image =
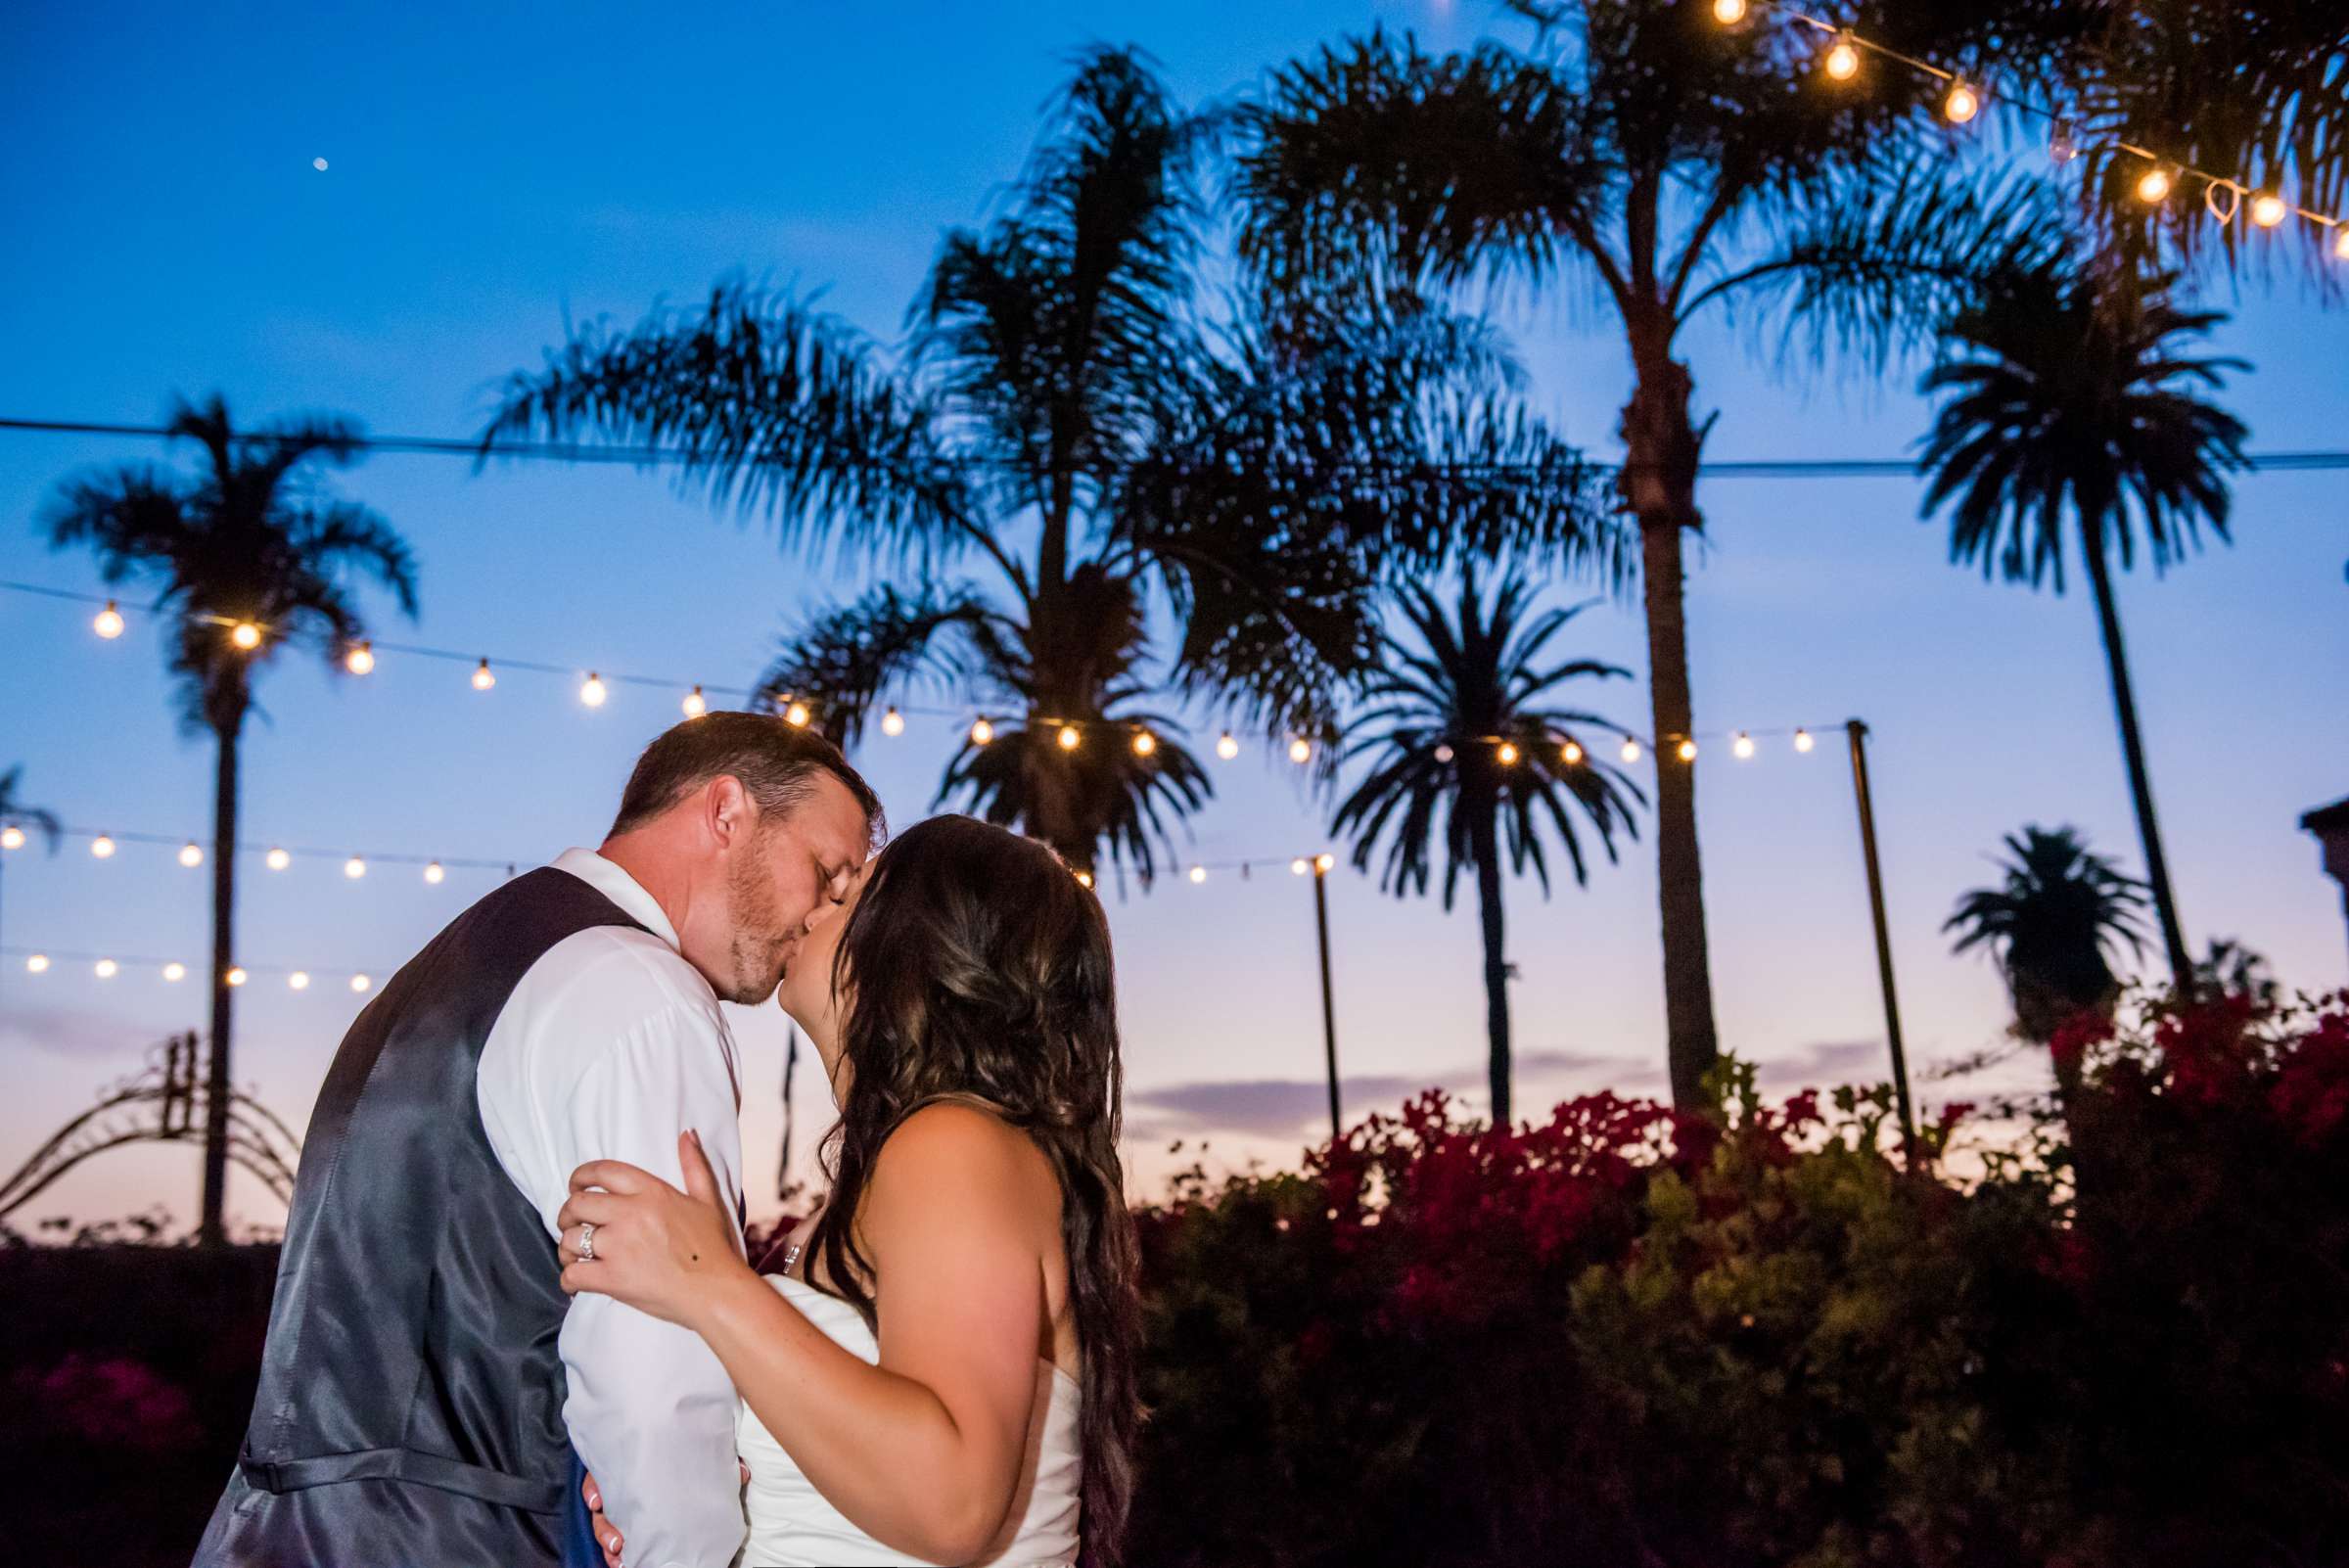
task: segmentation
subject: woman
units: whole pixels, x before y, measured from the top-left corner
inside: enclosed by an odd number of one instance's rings
[[[877,855],[835,912],[808,929],[790,953],[778,999],[819,1051],[842,1115],[824,1149],[831,1196],[786,1246],[782,1272],[760,1277],[744,1263],[692,1135],[682,1146],[687,1192],[619,1161],[581,1166],[562,1216],[565,1289],[601,1292],[703,1334],[741,1394],[750,1563],[973,1563],[1037,1565],[1112,1560],[1130,1498],[1135,1428],[1135,1245],[1117,1150],[1121,1081],[1110,944],[1100,905],[1046,847],[966,817],[944,816],[916,825]],[[597,1534],[617,1561],[621,1534],[598,1515]]]

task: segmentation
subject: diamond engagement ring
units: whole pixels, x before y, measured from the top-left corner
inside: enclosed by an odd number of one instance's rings
[[[579,1257],[582,1262],[595,1261],[593,1237],[596,1226],[591,1222],[582,1222],[579,1243]]]

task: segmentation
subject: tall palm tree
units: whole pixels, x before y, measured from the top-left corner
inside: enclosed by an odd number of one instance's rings
[[[1982,269],[2044,245],[2043,193],[2027,179],[1973,186],[1954,182],[1924,78],[1904,70],[1867,70],[1844,85],[1822,78],[1815,33],[1767,22],[1727,29],[1691,0],[1515,0],[1538,33],[1526,51],[1495,43],[1441,57],[1377,31],[1284,68],[1240,117],[1241,254],[1269,290],[1292,299],[1344,291],[1414,299],[1476,281],[1518,283],[1611,308],[1628,347],[1634,387],[1622,413],[1619,500],[1639,524],[1657,774],[1658,877],[1671,1080],[1677,1104],[1693,1108],[1717,1054],[1691,766],[1678,761],[1674,741],[1694,733],[1684,620],[1683,534],[1704,526],[1695,491],[1701,450],[1717,416],[1697,417],[1691,369],[1674,355],[1681,330],[1706,307],[1739,305],[1808,325],[1814,354],[1848,345],[1880,361],[1894,346],[1919,342]],[[2028,0],[1946,8],[1859,0],[1825,9],[1904,51],[1971,69],[1994,44],[2006,67],[2081,25]]]
[[[41,834],[51,854],[57,853],[63,831],[62,823],[55,814],[24,800],[21,793],[23,769],[21,763],[0,774],[0,833],[12,829],[20,835],[28,827]]]
[[[1952,319],[1946,357],[1924,376],[1922,391],[1949,395],[1937,412],[1920,460],[1930,479],[1922,509],[1927,518],[1951,503],[1951,560],[2061,594],[2070,537],[2074,537],[2093,591],[2151,891],[2174,982],[2189,992],[2195,979],[2164,856],[2113,585],[2113,566],[2133,566],[2141,532],[2157,575],[2201,549],[2201,523],[2229,542],[2230,473],[2245,468],[2243,423],[2197,394],[2223,387],[2225,370],[2247,368],[2237,359],[2192,357],[2186,346],[2226,319],[2223,313],[2186,310],[2174,299],[2175,278],[2093,265],[2080,270],[2031,269]]]
[[[1582,472],[1573,454],[1525,425],[1525,468],[1453,476],[1435,468],[1438,418],[1462,402],[1504,425],[1508,367],[1478,327],[1425,311],[1395,319],[1206,320],[1193,300],[1203,124],[1177,109],[1136,53],[1099,48],[1083,56],[1002,216],[984,230],[949,233],[909,313],[909,348],[899,362],[800,301],[728,283],[696,314],[657,313],[629,332],[576,331],[540,372],[513,378],[484,442],[529,433],[662,443],[681,457],[681,479],[774,524],[789,543],[836,543],[899,570],[899,576],[802,627],[765,677],[769,689],[802,702],[836,739],[852,740],[891,691],[927,677],[1010,722],[955,759],[941,789],[1050,842],[1088,874],[1101,849],[1149,874],[1156,840],[1210,794],[1206,772],[1138,703],[1150,689],[1208,699],[1273,734],[1326,733],[1337,688],[1367,664],[1376,645],[1375,583],[1401,560],[1430,558],[1452,541],[1408,536],[1393,501],[1415,481],[1443,482],[1483,498],[1477,522],[1495,541],[1542,540],[1569,554],[1602,531],[1589,508],[1554,502],[1558,479]],[[1176,641],[1157,669],[1147,628],[1162,612]]]
[[[318,465],[346,466],[358,455],[360,437],[351,424],[334,417],[292,421],[251,431],[238,431],[217,394],[201,406],[179,402],[168,425],[171,437],[196,440],[205,453],[206,469],[197,479],[144,465],[80,476],[62,484],[41,519],[55,548],[85,546],[96,552],[106,581],[145,580],[157,586],[157,606],[179,616],[168,652],[187,730],[210,732],[216,744],[211,1014],[201,1239],[221,1241],[230,1094],[231,1014],[240,737],[253,703],[253,679],[287,645],[308,645],[336,668],[367,631],[351,597],[357,583],[370,579],[392,592],[403,613],[416,616],[415,571],[409,548],[385,521],[363,505],[331,497],[310,477]]]
[[[1589,750],[1600,732],[1625,733],[1595,713],[1546,706],[1550,694],[1571,681],[1626,676],[1629,670],[1587,658],[1543,665],[1543,652],[1585,607],[1554,609],[1528,621],[1532,584],[1511,575],[1486,603],[1470,570],[1450,612],[1425,586],[1405,586],[1398,597],[1417,645],[1389,637],[1387,657],[1364,690],[1365,709],[1348,725],[1350,759],[1367,759],[1367,771],[1335,810],[1332,831],[1354,839],[1353,863],[1366,869],[1381,837],[1389,838],[1380,887],[1399,896],[1426,893],[1439,838],[1443,849],[1443,904],[1450,909],[1461,869],[1473,869],[1477,886],[1488,1003],[1489,1072],[1494,1127],[1512,1127],[1510,1018],[1506,985],[1512,971],[1505,955],[1502,874],[1533,870],[1546,897],[1549,887],[1545,835],[1555,832],[1578,886],[1588,886],[1589,863],[1575,818],[1582,816],[1610,861],[1617,859],[1615,833],[1636,837],[1633,807],[1644,801],[1635,784]]]
[[[2109,1012],[2120,991],[2112,962],[2122,945],[2142,956],[2142,935],[2138,917],[2145,902],[2142,885],[2122,873],[2110,859],[2092,852],[2077,829],[2067,826],[2050,830],[2031,824],[2004,841],[2010,858],[2002,863],[2004,879],[1998,887],[1974,889],[1963,896],[1942,930],[1960,934],[1952,950],[1960,953],[1979,947],[1995,955],[2007,986],[2015,1014],[2015,1034],[2038,1044],[2049,1044],[2063,1022],[2083,1011]]]

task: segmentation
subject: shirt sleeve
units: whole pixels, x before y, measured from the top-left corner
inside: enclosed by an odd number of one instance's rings
[[[700,1336],[601,1295],[576,1296],[561,1330],[558,1348],[570,1381],[564,1415],[575,1445],[604,1495],[607,1516],[623,1532],[630,1568],[725,1568],[746,1536],[737,1463],[736,1394],[720,1362]],[[597,1157],[625,1160],[681,1185],[676,1136],[689,1127],[700,1135],[730,1217],[736,1213],[741,1152],[731,1076],[715,1011],[677,1005],[642,1021],[605,1050],[579,1077],[565,1114],[550,1119],[565,1187],[575,1166]]]

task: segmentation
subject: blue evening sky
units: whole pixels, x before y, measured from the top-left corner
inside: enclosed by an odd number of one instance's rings
[[[0,73],[0,414],[151,422],[176,392],[223,392],[242,419],[338,409],[387,434],[471,434],[496,377],[533,363],[570,316],[635,316],[737,269],[812,289],[868,332],[892,338],[944,229],[978,220],[1021,160],[1077,46],[1140,42],[1187,102],[1239,91],[1295,52],[1382,22],[1451,45],[1493,23],[1479,6],[1413,3],[785,6],[140,6],[36,0],[14,8]],[[2133,869],[2140,860],[2091,603],[1989,585],[1952,567],[1906,480],[1715,481],[1702,492],[1712,528],[1688,593],[1699,729],[1869,721],[1905,1026],[1919,1066],[1994,1044],[2006,1016],[1992,967],[1950,955],[1938,924],[2022,823],[2076,823]],[[2277,474],[2239,484],[2238,543],[2122,595],[2156,784],[2189,939],[2238,935],[2310,990],[2349,979],[2339,900],[2296,816],[2349,792],[2349,594],[2339,476]],[[574,666],[744,685],[797,617],[852,585],[651,474],[386,454],[340,481],[404,531],[421,561],[423,621],[411,628],[369,600],[385,637]],[[454,666],[391,659],[361,683],[290,660],[267,675],[246,752],[245,834],[253,842],[535,861],[599,835],[636,748],[676,715],[675,693],[623,688],[590,714],[564,679],[512,672],[483,697]],[[1319,1018],[1308,887],[1279,872],[1110,899],[1120,948],[1137,1186],[1155,1186],[1174,1137],[1210,1138],[1210,1159],[1292,1159],[1319,1115]],[[1785,1085],[1880,1074],[1883,1033],[1848,773],[1833,734],[1812,756],[1707,757],[1698,788],[1722,1038]],[[23,949],[205,959],[209,879],[147,846],[97,862],[82,842],[9,856],[0,907],[0,1166],[14,1162],[168,1031],[202,1024],[202,993],[136,966],[102,982],[80,961],[26,975]],[[209,822],[210,747],[177,732],[152,620],[104,644],[78,605],[0,594],[0,767],[22,762],[28,796],[81,827],[199,836]],[[1597,1086],[1661,1091],[1661,992],[1651,852],[1644,837],[1589,886],[1509,890],[1522,1106]],[[353,1006],[349,972],[386,973],[497,875],[460,870],[433,889],[402,867],[347,882],[330,861],[246,875],[241,955],[319,976],[304,993],[265,977],[242,993],[238,1077],[298,1124]],[[1340,1042],[1355,1111],[1438,1082],[1480,1095],[1483,1011],[1472,909],[1390,899],[1349,869],[1332,886]],[[1887,380],[1777,380],[1716,322],[1686,340],[1718,458],[1904,455],[1925,421],[1911,366]],[[2220,345],[2258,366],[2229,393],[2265,450],[2343,445],[2349,318],[2288,291],[2243,299]],[[1507,307],[1543,413],[1605,457],[1628,374],[1608,326],[1571,300]],[[93,564],[46,549],[32,519],[57,480],[84,465],[155,457],[152,442],[0,434],[0,578],[91,590]],[[1287,762],[1255,749],[1224,765],[1184,858],[1285,855],[1321,847],[1320,811]],[[194,1210],[194,1152],[155,1148],[95,1161],[20,1216]],[[859,754],[900,823],[925,812],[957,725],[941,717]],[[741,1015],[752,1181],[771,1180],[783,1030],[770,1009]],[[1577,622],[1592,654],[1644,666],[1636,610],[1609,605]],[[1643,691],[1622,681],[1599,704],[1643,729]],[[240,1184],[236,1212],[275,1223],[266,1196]]]

